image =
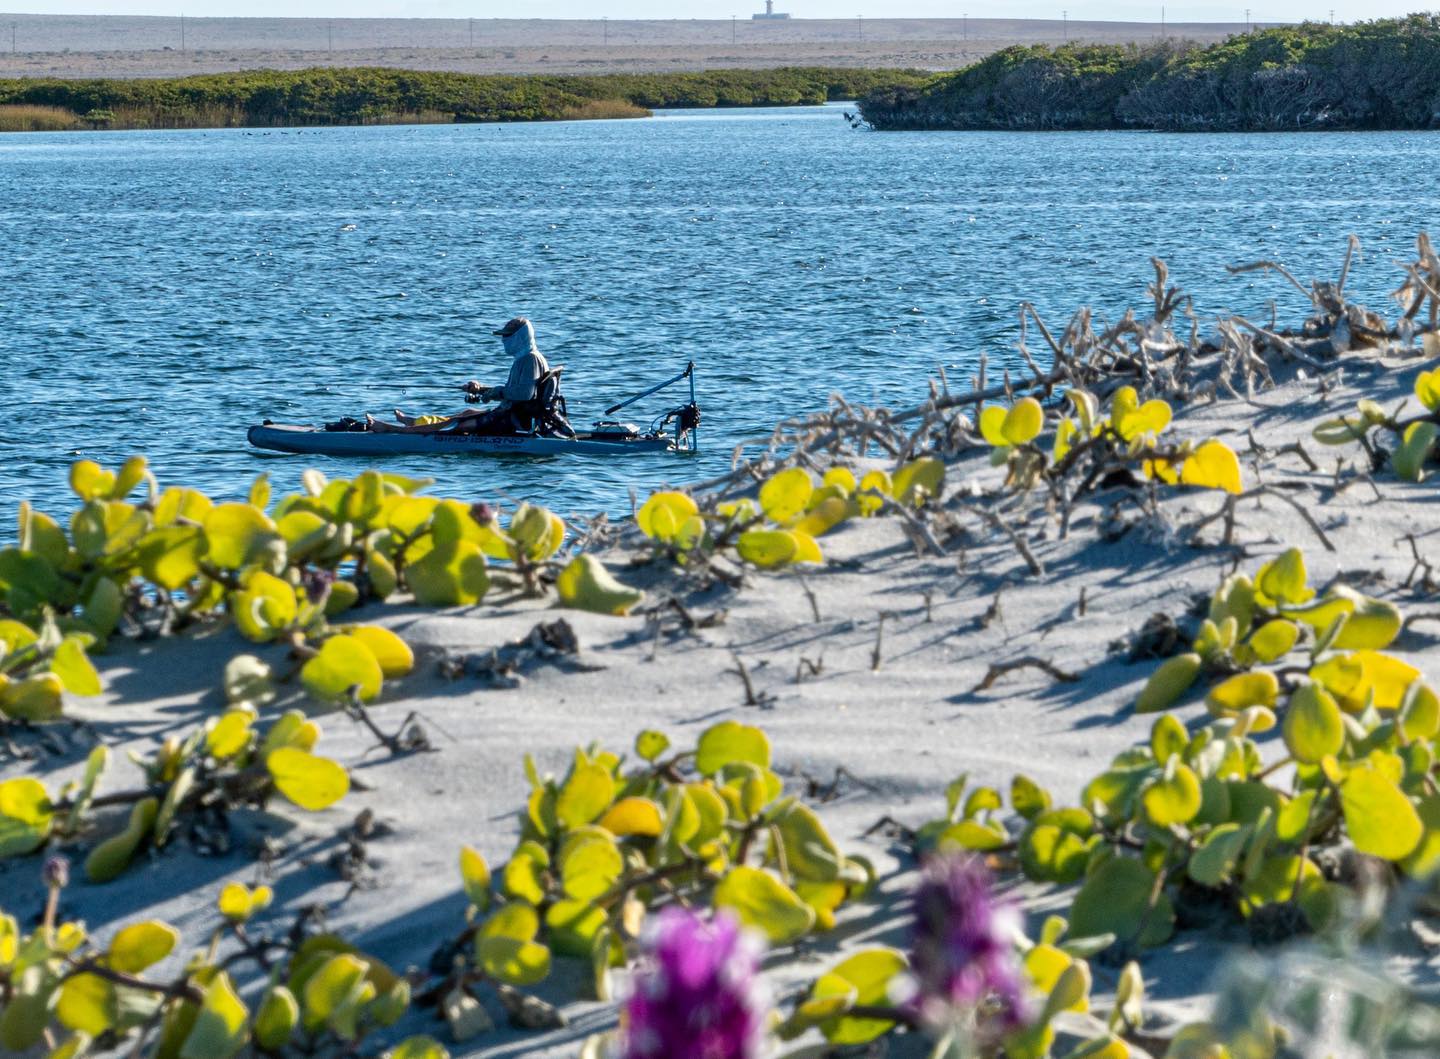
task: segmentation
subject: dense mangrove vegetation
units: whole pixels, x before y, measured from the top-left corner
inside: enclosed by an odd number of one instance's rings
[[[886,87],[921,84],[923,76],[916,71],[827,68],[790,68],[662,74],[581,76],[497,76],[375,68],[319,68],[297,71],[257,71],[167,79],[103,80],[25,79],[0,80],[0,128],[71,127],[159,128],[368,124],[401,121],[521,121],[644,116],[652,108],[812,105],[838,99],[853,99]]]
[[[1250,33],[1208,47],[1173,41],[1148,47],[1083,45],[1015,47],[994,54],[964,70],[932,77],[921,85],[898,83],[879,87],[861,100],[862,116],[876,129],[1147,129],[1177,131],[1267,131],[1321,129],[1424,129],[1440,126],[1440,16],[1416,15],[1345,26],[1311,23]]]

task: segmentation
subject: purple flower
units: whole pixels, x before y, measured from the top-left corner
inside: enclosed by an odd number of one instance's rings
[[[989,872],[978,858],[961,855],[936,855],[924,862],[914,901],[915,918],[911,960],[916,995],[914,1000],[922,1016],[935,1024],[952,1021],[957,1013],[996,1014],[1005,1028],[1015,1028],[1026,1020],[1026,1000],[1013,940],[1020,921],[1015,905],[995,898]]]
[[[623,1012],[620,1059],[754,1059],[760,1055],[766,1007],[756,975],[762,945],[750,932],[742,931],[734,917],[722,911],[709,921],[690,911],[674,906],[663,909],[645,938],[645,958]]]

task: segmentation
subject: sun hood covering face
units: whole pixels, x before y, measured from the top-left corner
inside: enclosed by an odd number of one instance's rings
[[[535,344],[533,326],[527,321],[513,334],[502,337],[505,349],[514,358],[507,381],[503,388],[503,400],[513,403],[529,401],[536,399],[540,379],[548,369],[548,365]]]
[[[520,328],[510,335],[501,337],[505,349],[514,359],[533,353],[539,354],[536,346],[534,329],[530,322],[526,320]]]

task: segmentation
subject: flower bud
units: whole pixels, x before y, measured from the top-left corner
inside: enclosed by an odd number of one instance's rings
[[[43,864],[41,875],[44,885],[49,889],[61,889],[68,885],[70,865],[68,859],[61,855],[55,854],[46,858]]]

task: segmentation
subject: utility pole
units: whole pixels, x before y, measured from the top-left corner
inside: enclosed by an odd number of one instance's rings
[[[474,46],[474,17],[468,19],[469,46],[472,50]]]
[[[1330,9],[1329,14],[1330,18],[1329,20],[1331,25],[1333,26],[1335,21],[1334,14],[1334,9]]]
[[[968,40],[968,13],[964,13],[962,16],[962,40]]]
[[[12,47],[12,55],[17,54],[16,39],[16,31],[18,23],[12,21],[11,25]]]
[[[857,39],[863,40],[863,16],[857,14]]]
[[[737,42],[737,16],[732,15],[732,45]]]
[[[184,16],[182,11],[179,17],[182,58],[186,55],[186,37]]]
[[[1165,38],[1165,8],[1162,4],[1161,10],[1160,27],[1160,36],[1162,40]]]
[[[1062,31],[1064,40],[1068,43],[1068,10],[1062,10]]]
[[[602,26],[603,42],[608,44],[608,16],[602,16]]]
[[[333,21],[327,21],[327,44],[328,50],[333,56]]]
[[[1251,28],[1250,17],[1250,10],[1248,7],[1245,11],[1246,33],[1248,34]]]

